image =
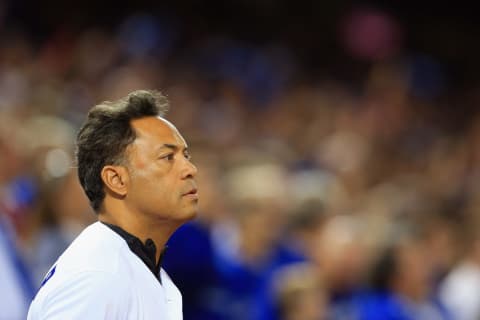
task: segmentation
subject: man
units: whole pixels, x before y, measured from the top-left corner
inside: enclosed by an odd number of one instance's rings
[[[90,112],[77,137],[77,151],[78,173],[80,182],[96,213],[99,221],[87,227],[60,257],[46,276],[29,310],[28,320],[49,319],[182,319],[181,294],[161,266],[161,258],[166,241],[178,227],[196,215],[198,198],[196,186],[194,179],[198,169],[191,163],[186,142],[175,127],[163,118],[169,106],[165,97],[154,91],[136,91],[115,102],[105,102],[94,107]]]

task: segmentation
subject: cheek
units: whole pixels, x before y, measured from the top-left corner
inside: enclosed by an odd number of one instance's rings
[[[154,162],[141,161],[143,159],[138,159],[135,163],[135,168],[131,178],[131,186],[135,193],[143,193],[142,198],[150,197],[147,201],[153,201],[155,202],[160,201],[168,203],[172,203],[172,201],[178,201],[180,190],[172,171],[173,168],[163,167]]]
[[[136,196],[136,200],[139,206],[143,207],[145,211],[158,213],[159,212],[165,213],[170,212],[172,207],[175,207],[176,201],[173,193],[171,189],[162,179],[157,179],[153,177],[149,177],[148,179],[142,179],[137,181],[137,186],[139,187],[135,190]]]
[[[162,202],[166,205],[174,203],[179,201],[178,190],[177,186],[171,180],[164,176],[158,175],[153,175],[149,177],[147,184],[150,191],[151,196],[158,201]]]

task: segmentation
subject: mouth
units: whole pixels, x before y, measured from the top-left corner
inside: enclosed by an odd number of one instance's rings
[[[187,197],[198,198],[198,192],[196,188],[194,188],[187,192],[182,195],[183,197]]]

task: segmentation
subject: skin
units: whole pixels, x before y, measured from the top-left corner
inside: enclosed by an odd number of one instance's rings
[[[156,258],[158,263],[160,254],[168,239],[179,226],[195,217],[198,211],[198,197],[195,179],[197,168],[191,163],[187,145],[184,139],[173,124],[160,117],[145,117],[131,121],[131,125],[136,133],[136,139],[126,150],[127,162],[123,165],[110,165],[103,168],[101,175],[105,186],[106,196],[102,207],[99,213],[99,220],[116,225],[136,236],[144,242],[149,238],[153,240],[157,248]]]
[[[392,281],[392,286],[394,292],[409,298],[414,301],[421,302],[429,298],[430,281],[432,274],[431,266],[427,258],[428,257],[426,249],[422,243],[417,240],[406,240],[405,243],[401,244],[397,251],[398,267],[397,265],[398,271],[395,278]]]

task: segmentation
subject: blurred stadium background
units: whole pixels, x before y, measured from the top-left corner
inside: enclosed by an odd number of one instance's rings
[[[114,2],[25,1],[0,1],[0,320],[24,319],[27,306],[48,268],[84,226],[96,220],[77,182],[73,159],[75,133],[89,108],[102,100],[119,98],[134,89],[157,88],[169,96],[172,106],[169,117],[189,141],[198,170],[202,212],[197,220],[181,228],[171,240],[163,264],[183,293],[185,320],[350,319],[441,319],[480,320],[480,186],[480,114],[479,110],[480,32],[477,12],[467,7],[428,2],[366,2],[354,5],[346,1],[267,0],[203,1],[139,1],[126,5]]]

